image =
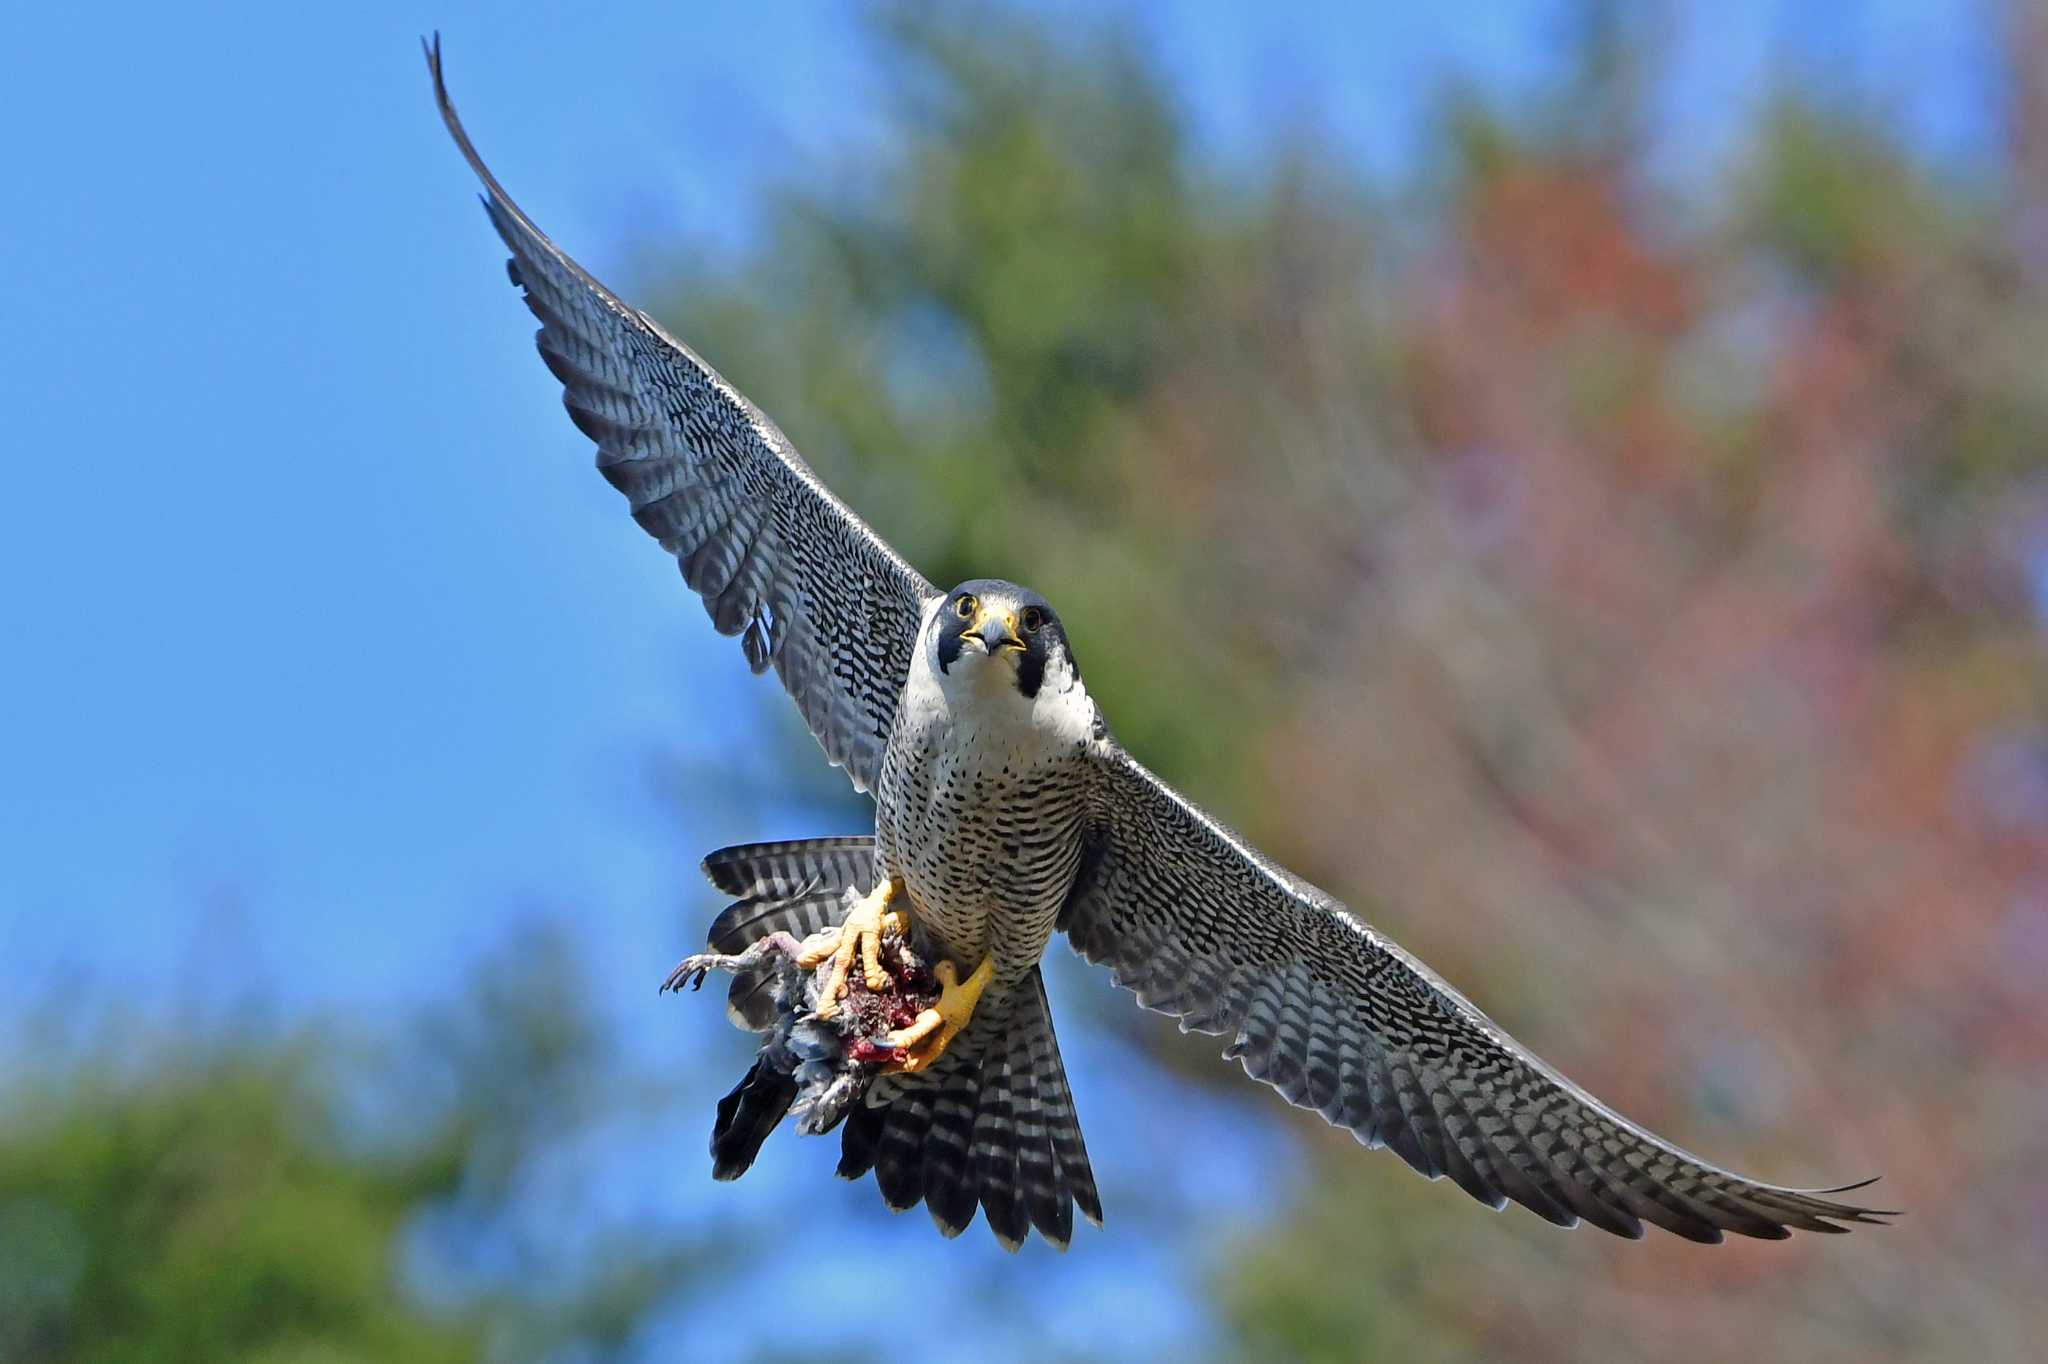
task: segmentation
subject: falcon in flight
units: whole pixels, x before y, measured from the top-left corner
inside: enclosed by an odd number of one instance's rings
[[[1059,613],[1036,592],[996,579],[935,588],[820,482],[777,427],[691,350],[583,270],[529,221],[478,157],[445,92],[437,40],[426,50],[441,117],[484,188],[484,209],[511,252],[509,274],[542,324],[536,339],[575,425],[597,444],[597,464],[757,673],[773,670],[832,763],[875,800],[874,834],[728,848],[706,860],[707,874],[738,902],[713,925],[712,946],[729,953],[770,934],[826,935],[827,1010],[857,968],[877,985],[877,941],[909,922],[937,965],[938,1001],[902,1039],[903,1055],[845,1117],[840,1175],[873,1173],[890,1208],[925,1203],[942,1232],[957,1235],[980,1209],[1000,1242],[1014,1249],[1033,1227],[1055,1246],[1069,1241],[1074,1207],[1099,1225],[1101,1209],[1041,980],[1040,960],[1055,931],[1148,1007],[1228,1042],[1224,1052],[1287,1099],[1498,1210],[1511,1199],[1561,1227],[1584,1222],[1635,1239],[1649,1222],[1694,1241],[1840,1231],[1892,1215],[1809,1192],[1751,1181],[1696,1157],[1623,1117],[1521,1045],[1436,974],[1324,892],[1276,864],[1148,771],[1118,744],[1086,687]],[[738,1175],[789,1107],[793,1088],[757,1068],[721,1107],[720,1176]],[[735,1011],[745,1012],[746,976],[734,985]]]

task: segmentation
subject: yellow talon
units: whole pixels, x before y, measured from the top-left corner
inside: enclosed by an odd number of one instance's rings
[[[859,954],[868,988],[877,992],[886,988],[890,979],[879,959],[880,939],[885,932],[906,933],[909,925],[904,915],[886,908],[900,889],[897,881],[885,881],[855,904],[828,945],[820,945],[799,955],[797,965],[808,971],[831,955],[833,965],[815,1014],[823,1020],[833,1017],[846,990],[855,954]]]
[[[979,998],[992,975],[992,957],[985,957],[965,981],[960,981],[952,961],[942,959],[933,970],[942,990],[935,1005],[922,1011],[910,1025],[890,1032],[887,1042],[903,1051],[902,1057],[883,1066],[885,1071],[915,1072],[929,1067],[943,1054],[950,1043],[970,1021]]]

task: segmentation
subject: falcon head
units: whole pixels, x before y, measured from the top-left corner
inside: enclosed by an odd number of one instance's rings
[[[936,666],[948,685],[989,683],[1014,688],[1024,699],[1035,700],[1051,679],[1054,691],[1063,692],[1078,686],[1080,674],[1059,618],[1042,595],[1002,580],[983,579],[966,582],[953,589],[940,605],[933,622]]]

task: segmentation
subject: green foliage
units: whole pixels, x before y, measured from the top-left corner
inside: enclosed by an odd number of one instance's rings
[[[1880,1165],[1912,1207],[2025,1177],[2015,1150],[1921,1122],[1907,1052],[1979,1073],[1987,1095],[2013,1079],[1936,1000],[1978,996],[2030,862],[2001,848],[1983,754],[2005,744],[2038,755],[2041,661],[2027,584],[2043,446],[2042,281],[2019,254],[2014,204],[2048,197],[2016,164],[1995,188],[1929,172],[1882,121],[1811,87],[1786,90],[1749,133],[1729,174],[1661,200],[1650,162],[1663,25],[1641,6],[1577,5],[1558,79],[1527,105],[1451,96],[1412,186],[1374,186],[1310,143],[1253,178],[1199,173],[1166,87],[1126,34],[889,9],[881,49],[900,99],[888,151],[810,177],[786,196],[760,252],[673,280],[662,313],[770,410],[832,485],[940,583],[994,571],[1038,586],[1069,616],[1091,692],[1138,755],[1398,936],[1626,1111],[1753,1172]],[[1716,1253],[1557,1235],[1516,1212],[1497,1218],[1348,1141],[1311,1138],[1305,1195],[1274,1228],[1234,1243],[1216,1275],[1235,1355],[1288,1358],[1690,1356],[1931,1351],[1945,1328],[1994,1355],[2012,1319],[1972,1308],[2048,1261],[2038,1234],[2018,1257],[1963,1252],[1981,1289],[1939,1289],[1906,1231]],[[2038,1034],[2039,1007],[2010,999],[2013,1047]]]
[[[392,1250],[403,1220],[424,1201],[450,1192],[452,1169],[432,1148],[379,1157],[348,1149],[337,1138],[331,1096],[315,1080],[320,1052],[304,1040],[152,1057],[139,1073],[102,1056],[10,1096],[9,1117],[0,1131],[0,1359],[91,1364],[229,1360],[455,1360],[475,1357],[478,1334],[472,1324],[436,1320],[409,1302],[398,1281]]]
[[[885,11],[884,60],[899,98],[894,149],[784,198],[764,247],[739,269],[693,272],[666,286],[671,301],[659,311],[778,418],[815,466],[937,583],[993,574],[1027,580],[1062,606],[1096,695],[1121,700],[1124,729],[1172,772],[1234,782],[1243,753],[1214,715],[1254,703],[1232,651],[1270,647],[1231,612],[1230,565],[1185,532],[1188,506],[1159,504],[1162,453],[1161,426],[1183,420],[1182,390],[1214,383],[1263,382],[1253,366],[1271,350],[1269,331],[1293,322],[1261,275],[1357,265],[1354,222],[1326,219],[1306,198],[1323,187],[1297,177],[1264,201],[1217,194],[1187,170],[1178,120],[1162,81],[1125,40],[1097,28],[1063,35],[1005,10],[967,15],[904,7]],[[1174,651],[1186,687],[1164,697],[1148,684],[1163,662],[1154,645],[1189,616],[1206,648]],[[1228,419],[1251,447],[1279,433],[1257,431],[1255,402]],[[1298,234],[1305,259],[1274,258]]]
[[[525,933],[482,964],[473,985],[366,1048],[317,1023],[284,1038],[242,1030],[176,1031],[163,1043],[132,1043],[146,1026],[110,1015],[109,1043],[55,1056],[8,1088],[0,1131],[0,1360],[15,1364],[210,1364],[217,1361],[405,1363],[622,1356],[654,1310],[709,1282],[744,1247],[657,1225],[579,1229],[573,1261],[557,1229],[533,1226],[523,1202],[559,1144],[600,1123],[644,1115],[663,1099],[621,1078],[586,1003],[593,988],[554,933]],[[415,1240],[425,1218],[455,1250],[430,1255]],[[411,1283],[424,1266],[442,1287],[428,1303]]]

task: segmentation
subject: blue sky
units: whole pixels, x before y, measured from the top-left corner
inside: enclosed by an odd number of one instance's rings
[[[121,7],[23,13],[0,60],[14,138],[0,226],[13,281],[1,369],[18,442],[0,515],[11,666],[0,680],[0,947],[29,977],[117,942],[129,959],[174,965],[200,916],[246,906],[243,945],[280,971],[311,954],[326,968],[305,990],[339,999],[430,984],[511,899],[578,904],[600,938],[631,922],[669,947],[693,849],[817,818],[805,810],[765,811],[774,826],[665,828],[646,763],[705,724],[786,724],[702,620],[665,560],[631,530],[561,413],[464,172],[432,115],[415,43],[421,30],[445,31],[453,89],[488,157],[553,234],[624,289],[655,245],[741,245],[759,189],[848,140],[883,136],[852,12],[844,6],[569,6],[541,16],[444,2],[350,10]],[[1437,75],[1452,70],[1509,99],[1546,69],[1558,5],[1483,5],[1484,24],[1330,3],[1277,26],[1244,7],[1131,7],[1217,157],[1248,163],[1276,125],[1303,118],[1380,170],[1397,171]],[[1780,63],[1825,61],[1884,93],[1930,149],[1963,157],[1994,132],[1976,71],[1983,36],[1940,3],[1861,6],[1856,24],[1753,3],[1680,8],[1667,124],[1685,159],[1725,154],[1743,107]]]
[[[207,982],[258,980],[288,1007],[364,1015],[440,990],[527,905],[567,913],[604,977],[633,983],[614,1007],[623,1029],[682,1025],[651,989],[714,906],[691,867],[722,842],[848,828],[858,810],[782,799],[675,804],[655,792],[652,757],[793,741],[786,707],[709,628],[668,561],[632,527],[565,418],[464,170],[433,114],[416,38],[442,30],[454,96],[499,175],[554,237],[628,295],[656,249],[743,250],[761,189],[852,142],[887,136],[852,9],[836,5],[586,5],[538,10],[443,0],[344,7],[22,6],[0,51],[0,104],[11,132],[0,234],[9,279],[0,371],[12,432],[0,512],[0,945],[24,1003],[114,974],[143,1009]],[[1399,174],[1441,75],[1456,72],[1503,101],[1526,96],[1552,60],[1559,5],[1363,6],[1330,2],[1294,8],[1133,3],[1125,9],[1181,92],[1207,157],[1245,168],[1278,129],[1308,123],[1382,175]],[[1839,7],[1738,0],[1674,10],[1672,79],[1658,94],[1662,160],[1680,179],[1723,163],[1772,74],[1824,69],[1893,112],[1929,157],[1964,165],[1995,136],[1983,27],[1940,0]]]

